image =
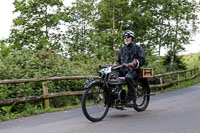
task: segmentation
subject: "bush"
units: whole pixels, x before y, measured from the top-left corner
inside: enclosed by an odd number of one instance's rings
[[[163,73],[167,70],[166,69],[163,65],[162,59],[159,61],[157,56],[152,56],[154,55],[150,56],[147,56],[146,59],[146,65],[143,67],[149,68],[153,68],[154,74],[154,75],[158,74]],[[156,77],[152,78],[150,81],[150,84],[160,84],[160,79],[158,78],[154,78]]]
[[[28,49],[24,49],[19,51],[17,50],[12,50],[6,57],[0,56],[0,80],[21,79],[40,78],[51,77],[72,76],[79,75],[83,76],[84,75],[97,75],[98,65],[103,64],[108,64],[103,60],[101,61],[94,57],[90,58],[86,56],[77,56],[69,59],[64,56],[59,55],[45,50],[37,51]],[[0,100],[29,96],[38,95],[42,95],[42,83],[38,82],[33,82],[29,83],[11,84],[4,85],[0,85],[0,93],[1,95]],[[60,92],[73,91],[77,91],[82,90],[85,84],[85,80],[63,80],[61,81],[47,81],[47,85],[49,89],[49,93]],[[57,107],[64,106],[67,104],[75,104],[80,101],[80,96],[72,96],[70,97],[66,97],[51,99],[51,106]],[[14,110],[21,110],[24,108],[18,105]],[[37,106],[37,104],[41,105],[40,103],[34,102]]]
[[[171,69],[169,63],[170,65],[170,56],[168,55],[164,58],[164,62],[163,62],[167,69],[167,71],[172,71],[181,70],[185,70],[186,68],[186,63],[184,61],[183,56],[174,55],[176,56],[174,56],[174,60],[172,68]]]

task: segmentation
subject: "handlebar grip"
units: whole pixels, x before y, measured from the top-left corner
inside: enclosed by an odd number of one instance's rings
[[[99,65],[100,70],[101,69],[109,67],[108,66]]]

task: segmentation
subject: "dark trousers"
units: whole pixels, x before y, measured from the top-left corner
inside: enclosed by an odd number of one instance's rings
[[[125,77],[126,82],[128,87],[128,95],[130,99],[135,101],[136,99],[136,90],[135,90],[137,85],[136,81],[138,76],[140,72],[140,69],[133,69],[129,71],[119,71],[118,74],[119,77]]]

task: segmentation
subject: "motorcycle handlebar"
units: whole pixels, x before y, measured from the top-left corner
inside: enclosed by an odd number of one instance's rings
[[[123,63],[122,65],[116,66],[112,66],[112,70],[116,70],[123,67],[128,67],[126,68],[133,69],[129,67],[128,64]],[[99,68],[102,69],[110,67],[112,65],[99,65]]]
[[[129,64],[122,63],[124,64],[118,66],[114,66],[113,65],[112,70],[116,70],[123,67],[128,67],[126,68],[132,69],[127,65]]]

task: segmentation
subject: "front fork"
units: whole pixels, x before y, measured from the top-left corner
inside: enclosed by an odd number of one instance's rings
[[[111,100],[112,101],[110,93],[110,90],[108,86],[107,88],[107,85],[102,81],[96,81],[93,79],[89,79],[86,83],[85,88],[84,86],[85,91],[86,89],[90,89],[88,88],[93,84],[98,83],[102,84],[102,86],[100,90],[97,91],[101,91],[101,89],[106,93],[105,96],[106,94],[105,99],[105,107],[107,104],[110,108],[111,104]],[[102,96],[100,95],[96,95],[95,100],[94,102],[97,103],[101,100]]]
[[[112,99],[111,90],[109,86],[108,85],[107,86],[105,82],[103,85],[104,92],[106,93],[105,96],[106,94],[105,101],[105,105],[109,105],[107,106],[110,107],[112,106]]]

